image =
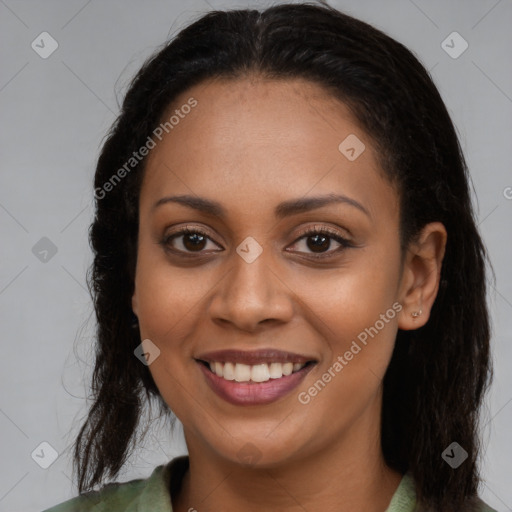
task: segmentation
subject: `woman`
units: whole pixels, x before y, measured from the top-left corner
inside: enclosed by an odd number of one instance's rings
[[[492,510],[478,498],[478,413],[491,377],[484,248],[476,226],[468,188],[468,173],[452,122],[428,73],[407,48],[370,26],[326,6],[284,4],[264,10],[212,11],[186,28],[142,67],[126,95],[121,113],[102,150],[95,175],[96,215],[89,235],[95,257],[90,278],[98,324],[98,348],[93,381],[94,403],[74,445],[79,492],[92,491],[49,510],[254,511],[431,511]],[[182,421],[189,454],[156,468],[150,477],[90,491],[108,478],[115,479],[134,443],[136,429],[145,406],[153,400]]]

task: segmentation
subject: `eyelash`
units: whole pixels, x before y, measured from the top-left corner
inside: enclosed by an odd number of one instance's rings
[[[317,260],[332,257],[345,249],[355,247],[352,243],[337,232],[330,229],[324,226],[314,226],[300,233],[300,235],[293,243],[293,245],[303,238],[316,235],[323,235],[334,240],[342,246],[337,249],[322,253],[317,254],[313,253],[308,253],[308,257]],[[186,227],[178,231],[166,236],[159,243],[167,250],[184,257],[195,257],[193,251],[188,252],[174,249],[170,247],[170,242],[176,238],[186,235],[197,234],[205,237],[212,241],[208,234],[199,228],[192,228]],[[196,253],[201,255],[201,250]]]

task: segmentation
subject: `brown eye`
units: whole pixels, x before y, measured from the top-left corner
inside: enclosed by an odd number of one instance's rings
[[[165,237],[161,242],[164,247],[177,253],[202,253],[207,246],[209,241],[217,248],[218,248],[217,244],[214,244],[206,233],[198,229],[185,228]]]
[[[307,244],[308,248],[315,252],[322,252],[330,248],[331,242],[330,237],[323,234],[314,234],[316,235],[311,235],[307,237]]]
[[[309,254],[314,258],[318,258],[329,257],[339,253],[345,249],[353,246],[354,245],[336,231],[330,229],[323,226],[322,227],[310,229],[302,233],[300,238],[295,241],[294,246],[298,244],[300,240],[305,240],[306,251],[299,250],[296,252],[304,253]],[[339,247],[330,251],[333,239],[339,246]]]
[[[197,233],[187,234],[183,235],[183,239],[182,243],[185,248],[192,251],[198,250],[202,250],[206,244],[207,237],[201,234]]]

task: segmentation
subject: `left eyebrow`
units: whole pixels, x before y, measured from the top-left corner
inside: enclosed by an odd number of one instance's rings
[[[338,203],[350,205],[358,209],[371,218],[369,211],[360,203],[354,199],[344,195],[332,194],[328,194],[323,196],[309,197],[296,199],[285,201],[276,206],[274,213],[277,218],[282,218],[323,207],[333,203]],[[181,195],[179,196],[170,196],[159,199],[153,206],[153,210],[162,205],[173,202],[198,210],[204,213],[222,218],[226,218],[226,212],[220,203],[203,197],[188,195]]]
[[[352,206],[358,209],[371,218],[369,211],[360,203],[354,199],[344,195],[332,194],[328,194],[323,196],[308,197],[282,202],[275,209],[275,213],[276,217],[280,218],[320,208],[333,203],[340,203]]]

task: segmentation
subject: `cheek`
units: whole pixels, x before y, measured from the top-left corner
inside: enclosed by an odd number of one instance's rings
[[[181,269],[146,259],[142,255],[138,264],[136,284],[141,339],[150,339],[160,350],[159,356],[150,364],[149,369],[160,394],[169,407],[185,425],[189,424],[190,405],[191,397],[195,397],[191,402],[197,402],[198,390],[193,388],[198,381],[193,378],[196,364],[192,358],[193,340],[198,324],[197,319],[198,311],[202,307],[201,300],[204,296],[204,285],[194,272]]]
[[[323,429],[327,437],[336,435],[341,425],[349,424],[362,415],[370,404],[375,404],[393,351],[397,330],[397,314],[398,304],[393,302],[393,298],[384,283],[369,282],[367,287],[362,287],[358,279],[354,278],[345,282],[343,287],[334,286],[330,289],[331,295],[329,301],[310,302],[312,311],[317,317],[315,321],[316,330],[323,333],[326,359],[312,372],[311,377],[298,391],[298,399],[311,424]]]
[[[388,293],[386,289],[378,290],[375,285],[367,288],[368,293],[358,286],[353,287],[347,286],[342,290],[334,290],[329,300],[310,305],[312,312],[318,312],[316,323],[317,329],[322,333],[329,348],[329,353],[324,365],[331,366],[340,356],[345,360],[343,372],[358,380],[358,372],[346,371],[349,367],[364,368],[364,372],[372,372],[377,376],[383,376],[392,352],[397,331],[397,311],[399,304],[393,301],[393,296]],[[324,306],[328,302],[328,307]]]
[[[328,386],[349,398],[359,396],[352,393],[368,386],[368,392],[378,387],[385,373],[393,351],[397,330],[398,313],[402,307],[396,300],[396,293],[399,274],[395,256],[373,250],[367,254],[361,254],[345,269],[341,268],[334,274],[321,280],[315,280],[316,286],[310,284],[313,280],[305,279],[300,291],[308,305],[309,315],[308,320],[323,337],[326,358],[318,369],[318,378],[330,369],[330,374],[343,375],[343,378],[332,378],[333,384]],[[326,380],[332,379],[327,375]],[[340,363],[332,368],[336,362]]]
[[[358,253],[353,253],[353,257],[346,265],[339,268],[322,277],[302,273],[300,289],[302,297],[322,322],[329,328],[327,335],[336,338],[339,333],[341,339],[355,336],[366,328],[374,324],[392,305],[396,299],[399,275],[396,257],[383,251],[377,252],[374,247],[370,249],[357,249]]]
[[[184,393],[180,387],[190,379],[191,372],[196,370],[192,355],[193,343],[190,342],[194,337],[198,323],[197,316],[204,294],[204,284],[194,271],[169,266],[168,262],[162,262],[142,251],[137,265],[136,284],[136,295],[141,339],[150,339],[159,349],[160,355],[148,366],[156,385],[169,407],[177,413],[181,410],[179,402]]]
[[[181,340],[190,330],[199,309],[204,306],[203,301],[207,290],[212,288],[215,284],[212,274],[206,267],[181,267],[171,264],[164,250],[155,246],[145,235],[141,240],[138,256],[135,287],[138,312],[141,335],[154,340],[158,344],[165,344],[165,348],[173,348],[168,340]]]
[[[176,338],[177,332],[181,332],[183,328],[201,305],[201,298],[205,289],[197,283],[197,276],[192,279],[183,278],[178,272],[159,272],[158,268],[154,268],[148,272],[141,272],[137,284],[137,295],[139,314],[139,322],[146,336],[162,341],[170,337]]]

